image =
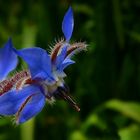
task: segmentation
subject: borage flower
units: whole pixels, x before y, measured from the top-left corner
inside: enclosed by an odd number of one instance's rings
[[[28,70],[24,70],[18,73],[12,77],[5,80],[0,83],[0,90],[1,88],[0,95],[1,93],[0,100],[0,115],[14,115],[16,119],[16,124],[22,123],[28,120],[39,113],[45,105],[45,101],[52,101],[55,99],[62,99],[66,101],[73,107],[78,111],[80,111],[80,109],[70,96],[68,88],[64,82],[64,78],[66,75],[63,70],[68,66],[74,63],[74,61],[70,59],[75,53],[86,49],[86,44],[81,42],[72,44],[69,43],[73,30],[74,23],[73,16],[73,12],[71,6],[66,13],[63,20],[62,25],[62,30],[66,39],[60,41],[55,44],[50,54],[47,53],[46,50],[36,47],[17,50],[10,45],[7,52],[5,52],[7,56],[2,56],[1,61],[1,65],[4,65],[5,61],[4,59],[11,59],[9,61],[11,66],[8,66],[11,68],[3,68],[4,69],[8,69],[6,73],[2,73],[2,79],[5,75],[7,76],[10,71],[14,69],[17,62],[16,54],[17,55],[22,58],[27,64],[29,69]],[[10,41],[7,43],[9,44],[12,42]],[[11,58],[7,57],[11,56]],[[10,51],[10,56],[9,54]]]

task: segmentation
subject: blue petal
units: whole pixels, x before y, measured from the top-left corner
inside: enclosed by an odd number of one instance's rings
[[[56,74],[60,77],[65,77],[66,75],[63,70],[68,66],[75,63],[76,62],[68,58],[67,57],[59,67],[59,69],[57,69]]]
[[[72,8],[70,6],[64,17],[62,24],[62,30],[66,39],[66,41],[69,41],[72,35],[74,25],[73,12]]]
[[[51,85],[55,83],[56,82],[54,77],[47,77],[47,81],[46,78],[46,73],[45,72],[41,72],[39,73],[33,78],[39,81],[45,81],[49,84]]]
[[[29,102],[28,102],[20,113],[19,117],[17,121],[17,123],[23,123],[28,120],[32,118],[34,116],[38,114],[43,108],[45,104],[45,96],[42,94],[35,94],[35,96],[34,94]]]
[[[29,96],[37,92],[40,92],[40,89],[37,87],[33,86],[29,86],[22,89],[23,90],[17,91],[13,90],[6,93],[1,96],[0,97],[0,115],[14,115],[18,110],[22,104],[26,99]]]
[[[3,48],[0,48],[0,80],[3,80],[10,72],[16,68],[17,64],[18,61],[17,56],[13,50],[12,47],[13,47],[12,42],[12,41],[10,38]]]
[[[51,63],[50,57],[45,50],[40,48],[35,47],[33,48],[28,48],[20,50],[15,50],[18,55],[27,63],[31,73],[32,78],[37,78],[37,74],[38,75],[41,73],[43,73],[41,77],[38,77],[38,78],[51,80],[53,81],[54,79],[52,74]]]
[[[66,75],[64,73],[63,70],[70,65],[75,63],[76,62],[68,58],[66,58],[61,65],[60,65],[58,70],[56,71],[59,76],[61,77],[61,75],[64,76]]]
[[[68,58],[66,58],[63,62],[61,68],[63,70],[70,65],[75,63],[76,62]]]
[[[67,45],[63,46],[63,47],[59,55],[57,56],[55,66],[56,64],[56,69],[60,69],[60,67],[64,60],[66,56],[67,50]]]

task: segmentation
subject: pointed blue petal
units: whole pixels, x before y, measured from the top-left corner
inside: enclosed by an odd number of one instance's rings
[[[23,109],[20,113],[19,117],[17,121],[17,123],[23,123],[28,120],[30,119],[39,113],[43,108],[45,104],[45,97],[44,95],[40,93],[41,94],[36,94],[32,96],[31,100],[28,102],[27,103]]]
[[[69,41],[72,35],[74,25],[73,12],[72,8],[70,6],[69,8],[65,15],[63,19],[62,26],[62,30],[66,39],[66,41]]]
[[[50,79],[48,80],[52,79],[54,80],[52,75],[51,62],[50,57],[45,50],[37,47],[33,47],[35,48],[28,48],[20,50],[15,50],[18,55],[27,63],[31,73],[32,78],[35,78],[39,73],[43,73],[42,77],[37,77],[39,78],[46,79]]]
[[[36,75],[35,75],[34,79],[38,80],[39,81],[43,81],[41,80],[45,81],[50,84],[50,85],[55,83],[56,82],[54,77],[52,77],[48,76],[46,81],[46,73],[45,72],[41,72],[39,73]]]
[[[75,63],[76,62],[72,60],[68,58],[64,60],[62,64],[61,69],[63,70],[70,65]]]
[[[23,90],[17,91],[13,90],[6,93],[1,96],[0,97],[0,115],[13,115],[17,112],[19,108],[26,99],[29,96],[35,93],[40,92],[40,89],[37,87],[33,86],[29,86],[22,89]]]
[[[66,58],[60,66],[59,69],[57,69],[56,73],[58,77],[65,77],[66,75],[63,70],[70,65],[75,63],[76,62],[68,58]]]
[[[9,39],[3,48],[0,48],[0,80],[3,80],[10,72],[16,68],[17,64],[18,61],[17,56],[13,50],[12,47],[13,47],[12,42],[12,41],[13,40]]]
[[[56,69],[60,69],[60,67],[64,60],[66,56],[67,50],[67,45],[65,45],[62,49],[59,55],[57,56],[55,66],[56,64]]]

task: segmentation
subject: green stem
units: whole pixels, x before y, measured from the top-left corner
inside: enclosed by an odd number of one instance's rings
[[[22,45],[23,48],[30,47],[34,46],[36,38],[37,29],[36,26],[29,24],[25,22],[23,25],[23,34],[22,39],[23,37],[22,42],[23,40]],[[34,119],[32,119],[26,122],[27,123],[22,124],[20,128],[21,128],[21,140],[34,140],[34,121],[35,123]],[[24,65],[23,63],[22,65]]]
[[[21,140],[34,140],[34,122],[35,122],[34,118],[25,123],[21,125]]]

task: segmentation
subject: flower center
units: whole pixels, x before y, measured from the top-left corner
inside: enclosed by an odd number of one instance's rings
[[[64,82],[63,79],[59,79],[52,85],[48,85],[44,80],[41,84],[42,88],[43,86],[44,93],[47,98],[51,98],[56,90],[57,90],[58,87],[63,86]]]

